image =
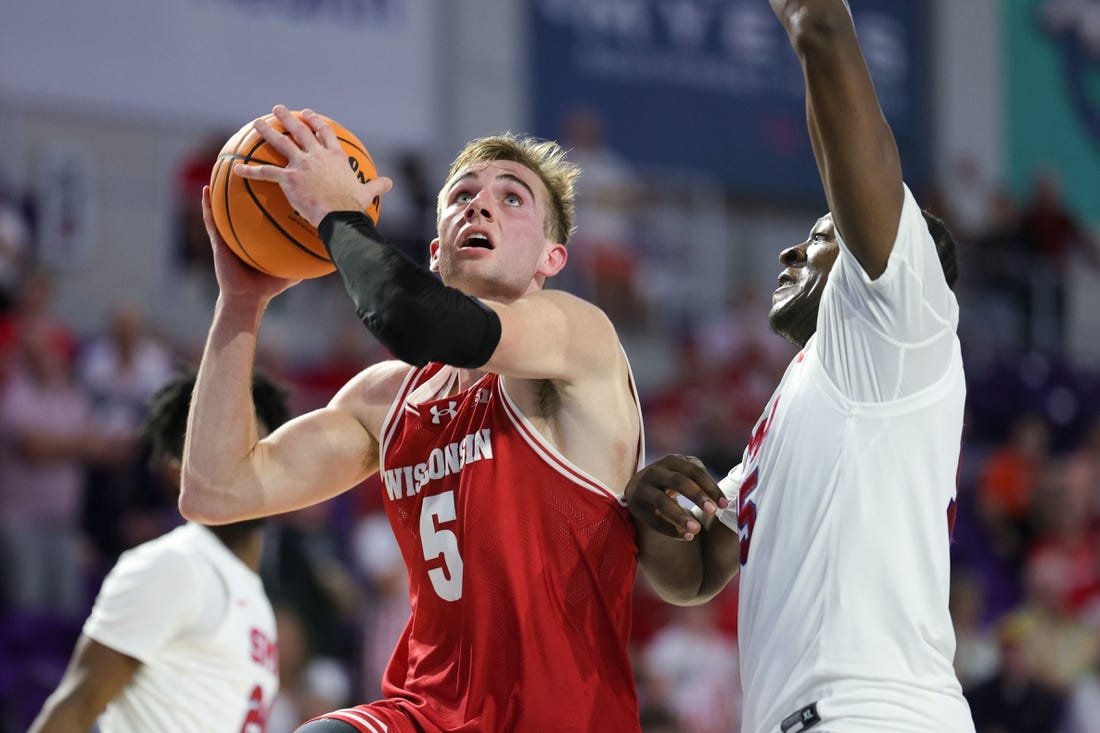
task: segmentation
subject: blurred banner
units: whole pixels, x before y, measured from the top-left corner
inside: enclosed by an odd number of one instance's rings
[[[797,60],[767,1],[757,0],[531,0],[533,120],[539,135],[561,137],[565,120],[577,108],[588,108],[602,117],[608,144],[636,164],[706,174],[744,195],[784,201],[822,202],[823,196],[806,129],[803,85]],[[898,139],[909,184],[919,188],[929,172],[927,132],[931,115],[927,107],[926,0],[861,0],[854,4],[856,25],[886,114]]]
[[[157,119],[223,125],[234,130],[281,102],[293,107],[309,106],[337,120],[370,141],[371,137],[397,142],[424,143],[435,136],[437,115],[433,103],[437,62],[432,0],[100,0],[91,3],[68,0],[15,0],[7,6],[0,27],[0,102],[29,100]]]
[[[1094,222],[1100,222],[1100,33],[1100,4],[1094,0],[1008,0],[1005,4],[1005,61],[1009,118],[1007,126],[1007,168],[1011,187],[1020,194],[1029,190],[1036,172],[1056,170],[1064,195],[1074,211]]]

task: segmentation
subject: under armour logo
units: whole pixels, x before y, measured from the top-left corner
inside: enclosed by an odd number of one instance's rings
[[[435,405],[431,406],[430,411],[432,415],[432,424],[440,424],[445,415],[448,419],[455,417],[457,414],[457,402],[452,400],[448,402],[447,408],[441,408]]]
[[[479,388],[475,394],[475,402],[478,404],[487,404],[490,400],[492,392],[484,388]]]

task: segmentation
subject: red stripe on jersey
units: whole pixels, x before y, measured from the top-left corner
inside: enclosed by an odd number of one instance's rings
[[[412,368],[406,375],[383,422],[380,434],[379,463],[380,469],[384,469],[384,461],[387,447],[392,439],[394,432],[401,423],[396,418],[397,414],[406,406],[408,396],[418,383],[420,377],[426,369],[422,368],[418,369]]]

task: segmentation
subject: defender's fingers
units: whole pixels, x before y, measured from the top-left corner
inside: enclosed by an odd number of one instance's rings
[[[706,498],[703,502],[708,499],[714,503],[717,508],[726,508],[730,502],[699,459],[692,456],[672,455],[665,458],[668,459],[667,467],[690,480],[696,491],[696,495],[690,495],[693,500],[702,507],[704,503],[695,500],[700,491]]]
[[[675,536],[683,539],[690,540],[702,530],[701,523],[673,498],[664,492],[654,495],[651,504],[654,514],[675,531],[669,536]]]

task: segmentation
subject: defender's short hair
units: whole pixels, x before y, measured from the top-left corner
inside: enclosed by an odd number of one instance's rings
[[[184,440],[190,403],[197,375],[193,369],[186,369],[181,371],[152,396],[146,416],[141,427],[141,435],[150,447],[150,464],[157,465],[171,460],[178,461],[182,459]],[[256,373],[253,378],[252,391],[257,417],[269,431],[273,431],[289,419],[290,415],[286,390],[260,373]]]

